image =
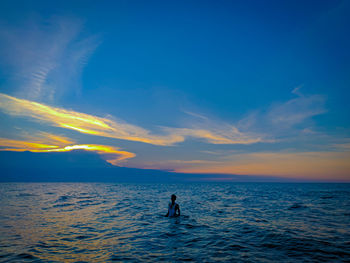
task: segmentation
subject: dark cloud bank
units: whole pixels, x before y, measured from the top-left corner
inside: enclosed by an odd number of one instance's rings
[[[0,182],[102,182],[155,183],[188,182],[217,182],[221,181],[240,182],[295,182],[295,180],[275,177],[263,176],[230,175],[216,174],[187,174],[156,170],[130,168],[114,166],[104,161],[98,154],[81,150],[57,153],[10,152],[0,151],[0,164],[2,168],[0,178]]]

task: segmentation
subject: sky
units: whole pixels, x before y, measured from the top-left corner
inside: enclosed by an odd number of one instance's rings
[[[11,1],[3,0],[0,16],[0,151],[63,152],[82,150],[97,153],[107,162],[116,166],[193,173],[230,174],[268,176],[326,181],[350,181],[350,107],[348,101],[350,97],[350,2],[341,0],[317,1],[75,1]]]

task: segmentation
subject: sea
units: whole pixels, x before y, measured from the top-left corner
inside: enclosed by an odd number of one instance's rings
[[[200,262],[350,262],[350,184],[282,183],[188,183],[166,184],[70,183],[0,183],[0,262],[183,262],[187,261]],[[172,194],[176,194],[181,213],[181,217],[169,218],[164,216]]]

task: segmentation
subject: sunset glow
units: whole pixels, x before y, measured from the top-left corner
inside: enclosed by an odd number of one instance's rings
[[[127,159],[137,156],[133,153],[119,150],[119,149],[114,147],[102,145],[68,145],[63,147],[56,145],[48,145],[17,140],[11,140],[0,138],[0,150],[7,151],[15,151],[20,152],[24,151],[37,152],[66,152],[75,150],[79,150],[92,151],[102,155],[108,155],[106,159],[107,162],[113,165],[117,165],[121,162]],[[50,136],[57,140],[57,136],[51,135]]]
[[[110,164],[128,168],[153,169],[182,173],[213,174],[213,180],[223,181],[219,174],[314,180],[350,181],[350,132],[348,97],[349,76],[347,55],[350,42],[345,32],[348,6],[344,1],[325,1],[316,5],[283,3],[273,3],[273,7],[256,2],[253,6],[240,3],[232,3],[193,5],[189,3],[179,11],[173,7],[160,7],[149,12],[134,7],[129,3],[109,3],[116,9],[85,2],[86,8],[65,12],[69,7],[62,1],[62,13],[54,11],[52,6],[47,6],[48,11],[40,12],[39,4],[23,5],[18,13],[5,12],[0,20],[0,152],[21,152],[26,151],[44,153],[59,152],[64,155],[68,152],[95,152]],[[179,19],[178,12],[183,13],[183,18]]]

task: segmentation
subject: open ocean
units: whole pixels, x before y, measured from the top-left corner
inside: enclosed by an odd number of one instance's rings
[[[136,262],[181,262],[185,261],[206,262],[222,261],[231,262],[350,262],[350,184],[298,184],[276,183],[216,183],[158,184],[61,183],[0,183],[0,262]],[[167,206],[172,193],[177,194],[182,216],[178,218],[166,218]]]

